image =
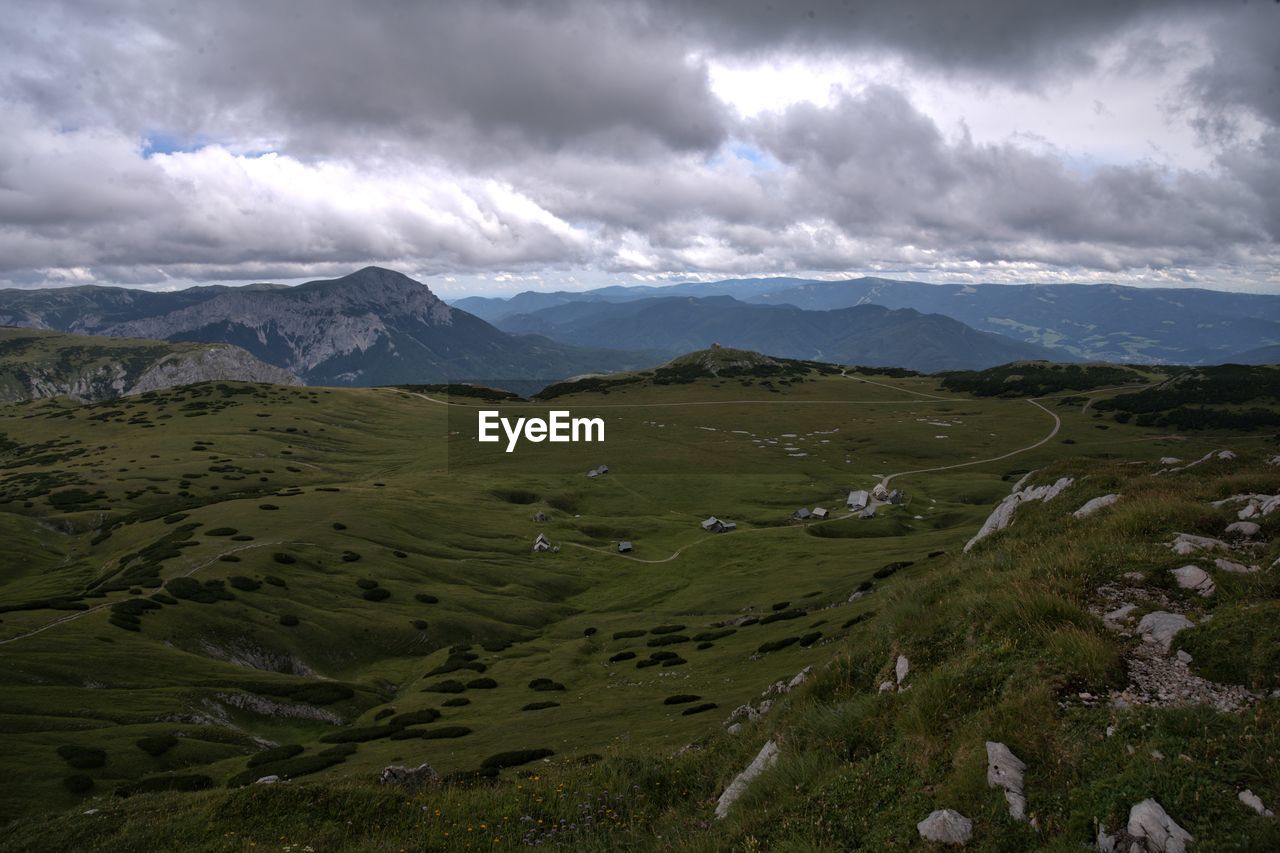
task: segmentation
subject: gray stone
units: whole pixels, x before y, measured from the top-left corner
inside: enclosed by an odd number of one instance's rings
[[[1046,502],[1053,499],[1074,483],[1073,478],[1063,477],[1049,485],[1031,487],[1020,489],[1016,485],[1014,491],[997,505],[980,529],[963,548],[965,552],[969,551],[980,541],[993,533],[1006,528],[1012,523],[1015,511],[1020,504],[1032,500]]]
[[[1084,518],[1096,512],[1111,506],[1119,500],[1120,494],[1109,494],[1094,498],[1088,501],[1073,513],[1074,517],[1078,519]]]
[[[1177,824],[1155,799],[1147,799],[1135,805],[1130,810],[1127,827],[1128,834],[1134,838],[1144,841],[1147,849],[1161,853],[1185,853],[1188,844],[1194,840],[1193,836]]]
[[[1000,787],[1004,790],[1010,816],[1017,820],[1025,820],[1026,801],[1024,794],[1024,774],[1026,767],[1025,763],[1018,759],[1005,744],[996,742],[986,742],[988,765],[987,779],[989,787]]]
[[[965,845],[972,837],[972,821],[952,809],[941,809],[933,812],[916,826],[922,839],[938,843],[952,845]]]
[[[1260,816],[1269,817],[1273,817],[1274,813],[1269,809],[1266,808],[1260,798],[1248,789],[1238,792],[1238,798],[1240,802],[1252,809]]]
[[[270,775],[259,778],[255,782],[255,784],[274,784],[281,781],[279,775]]]
[[[895,665],[895,674],[897,683],[900,684],[905,680],[909,672],[909,663],[908,658],[904,655],[898,655]]]
[[[1194,565],[1188,565],[1171,570],[1181,588],[1192,590],[1204,597],[1211,595],[1215,590],[1214,582],[1207,572]]]
[[[775,741],[769,740],[762,748],[747,768],[738,774],[718,799],[715,809],[715,815],[717,819],[725,818],[733,804],[743,795],[754,780],[776,762],[779,750]]]
[[[1154,611],[1143,616],[1138,625],[1138,630],[1144,637],[1149,637],[1152,642],[1157,643],[1167,652],[1170,647],[1174,635],[1183,629],[1193,627],[1194,623],[1181,614],[1159,611]]]
[[[1254,565],[1250,566],[1239,563],[1223,558],[1216,558],[1215,565],[1219,570],[1231,573],[1244,574],[1254,573],[1260,571],[1260,567]]]
[[[411,767],[393,765],[385,767],[379,776],[379,783],[386,785],[392,785],[412,790],[421,788],[435,781],[439,776],[429,764],[424,763],[416,767]]]
[[[1170,543],[1170,548],[1178,555],[1185,556],[1200,550],[1222,549],[1226,550],[1230,548],[1227,543],[1218,539],[1182,533],[1178,533],[1172,543]]]
[[[1228,525],[1225,532],[1229,535],[1235,535],[1243,537],[1250,537],[1257,536],[1260,532],[1261,528],[1257,523],[1246,521],[1238,521]]]

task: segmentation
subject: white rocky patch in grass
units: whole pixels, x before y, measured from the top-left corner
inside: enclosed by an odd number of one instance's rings
[[[972,821],[961,814],[951,809],[941,809],[933,812],[926,818],[917,824],[918,833],[922,839],[936,843],[958,846],[966,844],[972,836]]]
[[[1023,503],[1031,501],[1047,502],[1052,500],[1073,484],[1074,480],[1068,477],[1063,477],[1049,485],[1022,488],[1023,483],[1030,477],[1030,472],[1015,484],[1014,489],[993,511],[977,533],[964,547],[963,551],[968,552],[980,541],[993,533],[1005,529],[1012,523],[1015,511]]]
[[[779,750],[775,741],[771,740],[767,742],[749,765],[735,777],[719,798],[715,808],[716,819],[724,819],[732,806],[749,788],[750,784],[777,761]]]
[[[1176,823],[1155,799],[1147,799],[1133,806],[1130,811],[1126,829],[1131,838],[1144,842],[1146,850],[1162,853],[1185,853],[1187,846],[1195,839],[1192,835]]]
[[[1224,558],[1216,558],[1215,565],[1219,570],[1231,573],[1242,574],[1249,574],[1258,572],[1261,568],[1257,565],[1247,565],[1229,560]]]
[[[1187,556],[1197,551],[1218,549],[1229,550],[1230,546],[1225,542],[1215,538],[1183,533],[1178,533],[1169,545],[1176,555]]]
[[[1194,565],[1187,565],[1170,571],[1172,572],[1180,588],[1194,591],[1203,597],[1207,597],[1213,594],[1216,588],[1213,579],[1202,569]]]
[[[1025,763],[1018,759],[1006,745],[1002,743],[987,741],[986,745],[988,764],[987,780],[989,787],[998,787],[1004,790],[1010,816],[1019,821],[1025,820],[1026,802],[1024,794],[1024,775],[1026,767]]]
[[[1261,529],[1258,524],[1250,521],[1238,521],[1228,525],[1225,530],[1226,535],[1231,536],[1238,536],[1244,538],[1251,538],[1259,535]]]
[[[1073,513],[1073,516],[1078,519],[1082,519],[1114,504],[1119,500],[1120,494],[1109,494],[1094,498],[1088,501]]]
[[[1265,817],[1274,817],[1274,812],[1265,807],[1261,799],[1248,788],[1239,792],[1237,796],[1240,802],[1253,810],[1259,815]]]

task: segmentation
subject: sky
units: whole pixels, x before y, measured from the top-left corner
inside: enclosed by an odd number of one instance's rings
[[[372,263],[406,272],[444,296],[777,275],[840,278],[865,274],[933,282],[1107,282],[1280,293],[1280,8],[1274,0],[1199,2],[876,0],[481,0],[164,3],[147,0],[6,0],[0,31],[0,288],[106,284],[167,290],[199,283],[293,282],[338,276]]]

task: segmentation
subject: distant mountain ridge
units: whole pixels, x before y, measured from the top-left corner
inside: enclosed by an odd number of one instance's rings
[[[83,336],[29,329],[0,328],[0,400],[9,402],[61,396],[80,402],[95,402],[188,384],[212,381],[236,381],[299,385],[303,383],[289,371],[264,363],[240,348],[223,344],[200,344]]]
[[[80,287],[65,290],[0,291],[0,324],[99,335],[226,343],[238,346],[260,359],[298,374],[310,384],[365,385],[466,380],[486,380],[500,383],[522,380],[550,381],[579,373],[639,367],[659,359],[654,353],[624,353],[614,349],[584,350],[539,337],[509,335],[477,317],[444,303],[428,288],[401,273],[370,266],[339,279],[314,281],[294,287],[263,285],[195,288],[169,293],[151,293],[120,288]]]
[[[498,324],[515,315],[580,302],[623,302],[657,297],[730,295],[752,304],[791,305],[813,311],[836,310],[868,304],[944,315],[974,328],[1061,351],[1086,360],[1197,364],[1230,361],[1237,353],[1280,344],[1280,296],[1223,292],[1192,288],[1141,288],[1106,284],[982,285],[932,284],[868,277],[839,281],[822,281],[791,278],[733,279],[707,283],[691,282],[667,286],[607,287],[581,293],[521,293],[507,300],[468,298],[456,303]]]
[[[649,346],[677,355],[718,343],[725,347],[764,352],[779,357],[881,367],[903,367],[924,372],[960,369],[978,369],[1019,360],[1064,360],[1064,353],[974,329],[947,317],[908,309],[892,310],[874,304],[831,311],[808,311],[788,305],[747,304],[728,296],[670,296],[623,302],[591,301],[564,304],[502,319],[498,325],[509,332],[537,333],[578,346]]]

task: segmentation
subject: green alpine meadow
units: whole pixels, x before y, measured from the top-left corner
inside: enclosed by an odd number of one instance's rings
[[[0,796],[7,825],[1,849],[519,849],[826,849],[915,847],[918,823],[940,809],[961,814],[984,849],[1067,848],[1128,829],[1130,808],[1149,799],[1211,849],[1263,849],[1279,842],[1273,820],[1242,805],[1243,790],[1268,805],[1280,801],[1276,545],[1280,447],[1259,428],[1174,428],[1146,411],[1160,395],[1197,382],[1198,413],[1274,412],[1277,368],[1164,369],[1031,363],[981,374],[924,375],[791,361],[718,347],[649,371],[578,380],[500,404],[511,416],[557,408],[606,419],[606,443],[521,445],[513,454],[475,441],[475,411],[494,395],[475,387],[315,388],[213,380],[87,404],[54,397],[4,405],[0,517],[7,552],[0,594]],[[1017,791],[990,782],[990,743],[1011,754]],[[1011,524],[978,536],[990,514],[1012,500]],[[1212,592],[1181,582],[1185,564],[1200,565]],[[1268,395],[1243,406],[1230,393],[1241,385]],[[1166,637],[1159,619],[1187,622]]]

